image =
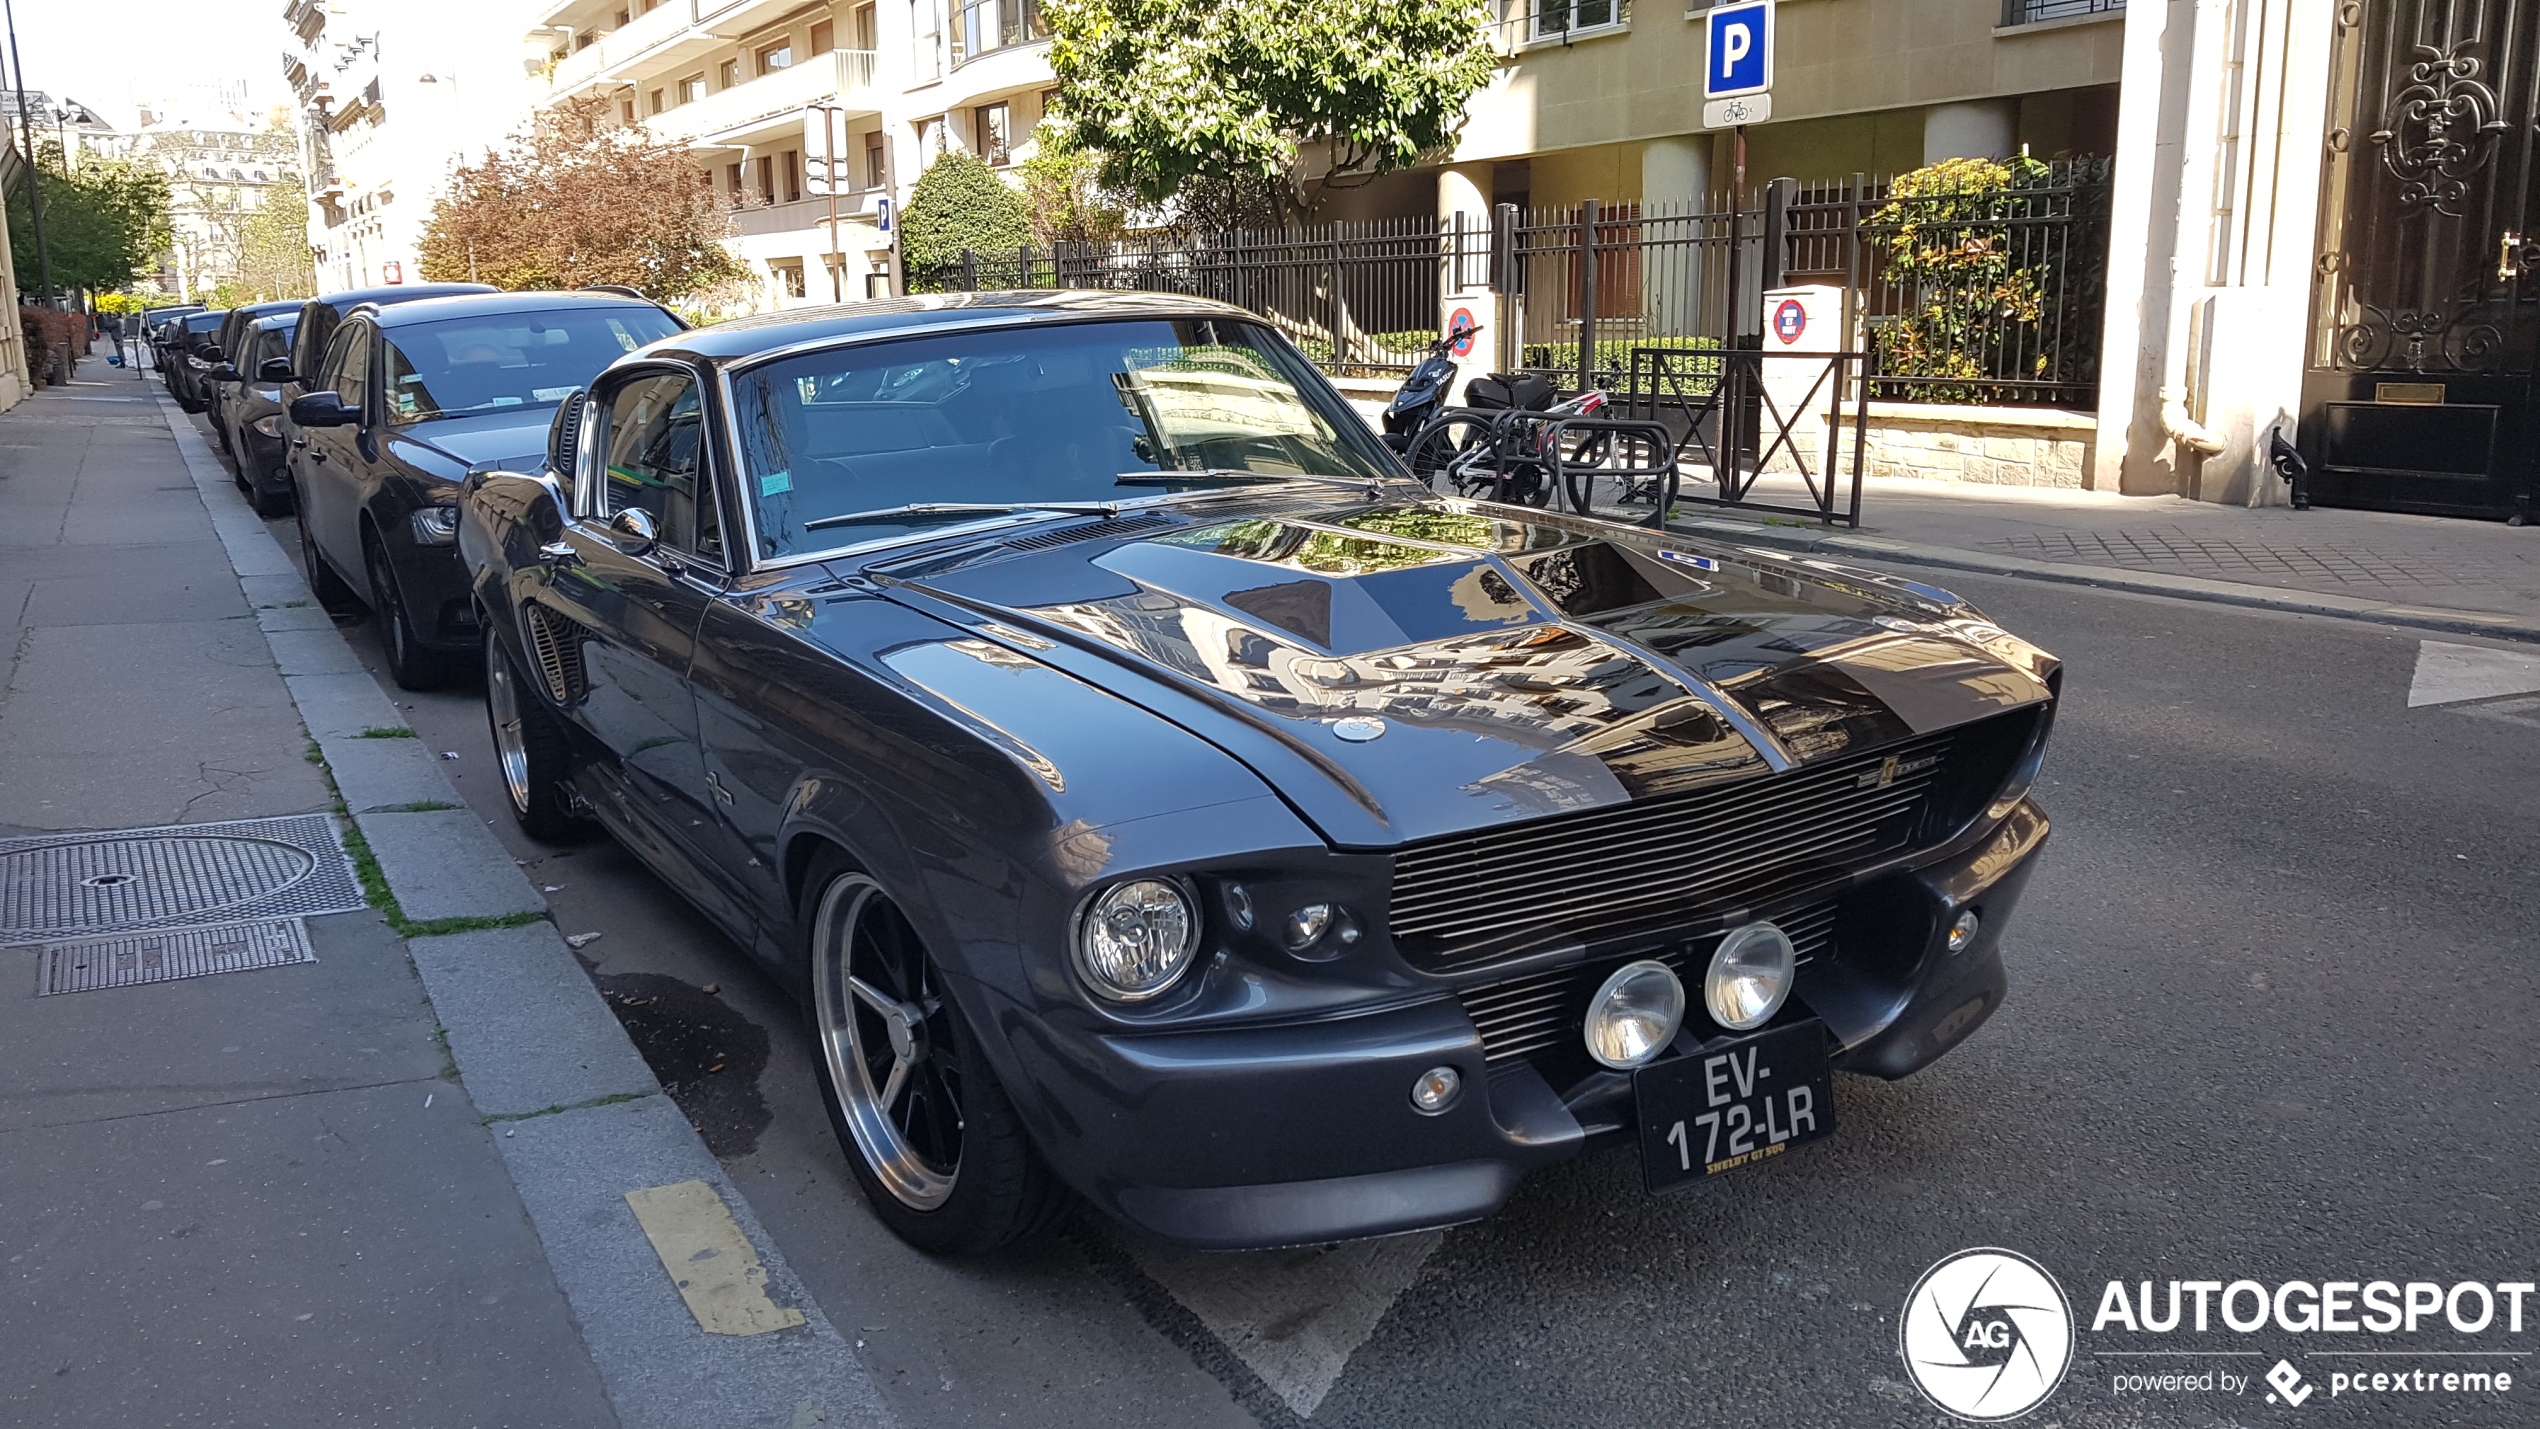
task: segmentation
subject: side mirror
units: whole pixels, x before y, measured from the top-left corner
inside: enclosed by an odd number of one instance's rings
[[[294,398],[288,408],[292,424],[305,428],[337,427],[356,424],[360,419],[360,409],[345,406],[339,394],[330,389]]]
[[[222,349],[217,343],[206,341],[196,347],[195,354],[200,360],[208,364],[217,364],[224,360]]]
[[[613,543],[628,555],[641,556],[650,552],[659,542],[657,527],[651,514],[642,508],[628,507],[614,514],[607,524]]]
[[[246,380],[233,365],[224,362],[213,367],[206,375],[211,380],[217,382],[237,382]]]
[[[548,470],[569,491],[574,481],[581,421],[588,400],[587,391],[577,390],[570,393],[561,401],[551,422],[546,455]]]
[[[272,383],[286,383],[295,380],[290,360],[285,357],[273,357],[265,360],[258,369],[257,380]]]

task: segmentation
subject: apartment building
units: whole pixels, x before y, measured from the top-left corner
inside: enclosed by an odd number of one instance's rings
[[[420,239],[447,177],[459,165],[475,161],[525,125],[519,53],[511,43],[518,7],[510,0],[439,0],[427,9],[386,0],[290,0],[281,13],[290,35],[283,58],[284,74],[301,108],[301,159],[310,201],[309,231],[320,289],[334,290],[419,281]]]
[[[659,139],[687,145],[734,218],[733,248],[763,277],[757,305],[766,309],[888,291],[893,253],[878,200],[902,201],[927,162],[953,148],[975,153],[1002,170],[1026,156],[1051,82],[1038,0],[627,0],[546,0],[528,34],[546,53],[536,82],[542,106],[594,98]],[[831,201],[815,184],[833,149],[839,174],[834,240],[830,231]],[[825,133],[821,110],[837,113]]]

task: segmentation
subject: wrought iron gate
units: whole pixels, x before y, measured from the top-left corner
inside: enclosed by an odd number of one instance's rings
[[[2317,503],[2442,514],[2528,518],[2534,469],[2534,359],[2540,340],[2540,138],[2540,4],[2532,0],[2342,0],[2338,8],[2316,271],[2300,435]]]

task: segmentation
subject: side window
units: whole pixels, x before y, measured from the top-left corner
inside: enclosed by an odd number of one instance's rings
[[[604,519],[632,506],[651,513],[665,544],[721,562],[724,553],[719,518],[705,473],[702,410],[697,383],[685,374],[639,376],[607,395],[603,442],[604,460],[600,515]]]
[[[345,406],[358,408],[365,404],[368,390],[370,343],[368,326],[356,322],[341,329],[330,348],[323,376],[324,383],[338,394]]]
[[[311,390],[322,384],[317,375],[323,371],[323,360],[329,344],[339,325],[333,308],[319,305],[312,311],[306,311],[293,343],[294,372],[302,375],[303,384]]]

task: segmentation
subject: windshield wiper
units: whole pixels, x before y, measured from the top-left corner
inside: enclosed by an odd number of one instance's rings
[[[1047,511],[1065,514],[1096,514],[1108,516],[1118,513],[1119,503],[1095,502],[1027,502],[1018,503],[917,503],[813,519],[803,523],[803,529],[808,530],[891,520],[903,517],[943,514],[969,514],[988,515],[1032,511]]]
[[[1166,470],[1118,473],[1115,480],[1122,485],[1160,485],[1189,484],[1219,486],[1262,485],[1293,481],[1303,481],[1360,489],[1372,496],[1380,492],[1383,478],[1379,476],[1359,478],[1307,473],[1267,473],[1223,467],[1186,470]]]

